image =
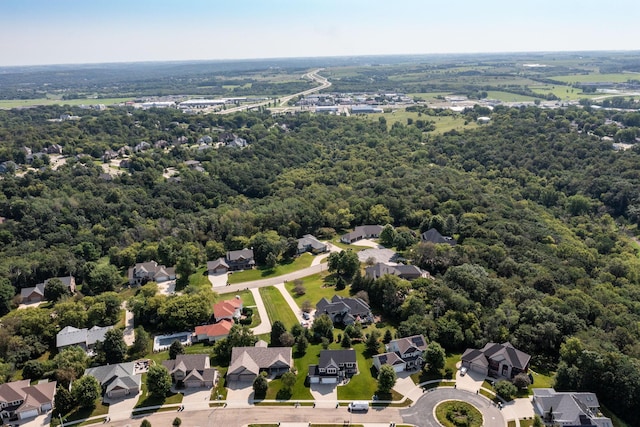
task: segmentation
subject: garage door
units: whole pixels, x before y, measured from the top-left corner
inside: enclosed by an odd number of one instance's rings
[[[37,416],[38,414],[38,410],[36,409],[32,410],[25,411],[20,413],[19,418],[22,419],[32,418]]]
[[[52,404],[50,403],[46,403],[41,406],[41,411],[45,412],[51,410],[52,408]]]
[[[400,372],[404,371],[404,367],[406,367],[402,364],[398,365],[395,365],[393,366],[394,370],[396,373],[400,373]]]
[[[116,389],[109,392],[109,397],[112,398],[116,398],[123,397],[125,396],[127,391],[124,389]]]
[[[321,383],[329,384],[333,384],[337,383],[337,378],[335,378],[331,377],[333,378],[323,378],[321,379]]]
[[[187,381],[189,382],[185,382],[185,387],[190,388],[195,388],[202,387],[202,383],[199,381]]]

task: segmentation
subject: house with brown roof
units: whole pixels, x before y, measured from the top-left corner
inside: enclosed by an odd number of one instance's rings
[[[232,349],[231,362],[227,374],[227,380],[232,381],[253,381],[261,372],[265,371],[269,375],[277,376],[289,371],[293,368],[292,347],[271,347],[255,346],[253,347],[235,347]]]
[[[219,340],[227,337],[234,323],[232,320],[224,319],[219,322],[212,324],[197,326],[195,329],[195,341],[200,342],[215,342]]]
[[[427,345],[426,341],[423,335],[414,335],[407,337],[401,338],[391,341],[385,345],[386,353],[373,356],[373,364],[379,370],[382,365],[387,364],[392,366],[396,372],[400,372],[415,369],[420,369],[424,362],[423,354],[426,349]]]
[[[316,365],[309,365],[309,370],[308,375],[310,383],[332,384],[336,384],[358,373],[356,354],[354,349],[348,349],[344,350],[323,350],[320,352],[319,363]]]
[[[48,283],[53,279],[57,279],[61,281],[69,290],[71,294],[75,293],[76,287],[75,278],[71,276],[62,277],[50,278],[41,283],[38,284],[33,287],[23,288],[20,293],[22,301],[22,303],[33,303],[40,302],[44,300],[45,289]]]
[[[225,300],[217,303],[213,305],[213,314],[215,322],[219,322],[224,319],[230,320],[239,319],[241,315],[243,304],[241,298],[237,296],[230,300]]]
[[[472,371],[478,372],[486,376],[501,377],[511,379],[521,372],[527,372],[531,358],[531,356],[517,349],[508,342],[501,344],[489,342],[481,349],[466,349],[461,358],[461,365]]]
[[[154,261],[150,261],[143,263],[138,263],[133,267],[129,268],[128,273],[128,278],[130,286],[139,285],[143,285],[151,281],[158,282],[162,282],[175,279],[176,277],[175,268],[161,265]]]
[[[179,384],[183,384],[185,388],[192,388],[205,387],[210,388],[214,386],[217,380],[217,370],[210,367],[210,360],[208,355],[204,354],[182,354],[177,356],[175,360],[167,360],[162,362],[172,376],[174,383]]]
[[[0,419],[5,423],[10,420],[23,420],[34,417],[47,412],[53,408],[54,399],[56,391],[56,382],[42,382],[36,385],[30,386],[30,379],[0,384]]]
[[[383,225],[363,225],[355,228],[353,232],[347,233],[341,236],[340,240],[344,243],[349,244],[359,240],[370,238],[378,238],[383,229]]]

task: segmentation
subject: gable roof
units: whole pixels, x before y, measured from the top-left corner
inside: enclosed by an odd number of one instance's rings
[[[205,335],[211,337],[215,337],[219,336],[228,335],[231,329],[234,324],[234,322],[228,319],[224,319],[219,322],[212,324],[197,326],[195,329],[195,333],[197,336],[201,335]]]
[[[303,250],[309,247],[315,250],[324,250],[328,247],[326,244],[319,241],[315,236],[309,234],[305,234],[302,238],[298,239],[298,250]]]
[[[135,374],[135,362],[127,362],[118,364],[98,366],[99,367],[89,368],[85,370],[85,375],[89,375],[95,377],[103,388],[106,394],[117,388],[132,390],[131,389],[139,388],[141,384],[141,374]]]
[[[56,336],[56,346],[57,348],[80,344],[88,345],[92,345],[99,341],[104,341],[106,332],[113,328],[113,326],[100,327],[95,326],[90,329],[85,328],[79,329],[71,326],[67,326],[60,331]]]
[[[18,413],[34,409],[40,410],[41,406],[46,403],[52,403],[55,395],[57,383],[55,381],[49,382],[41,382],[35,385],[31,386],[29,380],[22,380],[3,384],[0,384],[0,402],[7,404],[10,402],[21,402],[15,410]]]
[[[597,397],[594,393],[576,392],[557,392],[552,388],[542,388],[540,389],[533,389],[534,395],[533,399],[534,403],[542,413],[542,415],[547,415],[551,409],[555,421],[563,425],[606,426],[612,426],[611,420],[591,411],[600,407]]]
[[[355,227],[354,232],[347,233],[341,236],[341,240],[351,241],[364,238],[368,236],[379,236],[384,227],[380,225],[364,225]]]
[[[182,354],[177,356],[175,360],[167,360],[161,363],[169,370],[170,374],[180,370],[187,372],[194,370],[202,371],[209,368],[209,356],[205,354]]]
[[[231,361],[228,372],[231,373],[238,373],[247,371],[253,373],[258,374],[260,370],[275,367],[293,367],[292,351],[292,347],[234,347],[232,350]]]
[[[316,309],[319,314],[325,313],[337,313],[347,310],[352,316],[362,315],[362,314],[366,315],[370,313],[370,306],[361,299],[356,297],[352,298],[346,297],[342,297],[338,295],[334,295],[330,301],[323,297],[316,305]]]
[[[467,362],[471,362],[484,366],[488,366],[488,360],[501,361],[503,360],[513,367],[523,370],[529,363],[531,356],[517,349],[511,344],[508,341],[502,344],[494,343],[488,343],[481,349],[466,349],[462,356],[462,361]]]
[[[354,349],[344,349],[339,350],[322,350],[320,354],[318,367],[325,367],[333,365],[339,366],[339,365],[347,363],[356,363],[356,354]]]
[[[214,270],[219,267],[221,266],[228,269],[229,265],[225,262],[225,259],[221,257],[215,260],[207,262],[207,270]]]
[[[254,258],[254,254],[253,249],[246,249],[245,249],[227,252],[226,260],[232,262],[238,261],[251,260]]]
[[[443,236],[439,231],[434,228],[432,228],[427,231],[421,234],[421,240],[424,242],[428,242],[436,244],[445,243],[451,245],[456,245],[456,240],[449,236]]]
[[[408,265],[402,264],[394,265],[378,262],[372,266],[366,267],[365,272],[366,277],[372,278],[374,280],[379,278],[386,274],[389,274],[405,278],[425,277],[430,275],[427,272],[414,265]]]
[[[385,353],[372,356],[374,360],[377,360],[380,365],[388,364],[393,366],[394,365],[398,365],[404,363],[406,363],[394,352],[387,352],[389,353]]]
[[[389,343],[389,348],[394,343],[402,355],[408,351],[414,352],[415,351],[424,351],[427,346],[426,341],[422,335],[414,335],[412,336],[406,337],[394,340]]]
[[[217,303],[213,305],[213,314],[216,319],[224,317],[229,317],[234,315],[237,309],[239,309],[242,305],[242,300],[237,297],[230,300],[225,300]]]

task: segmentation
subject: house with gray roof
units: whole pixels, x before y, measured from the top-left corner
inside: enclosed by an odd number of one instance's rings
[[[109,326],[103,327],[95,326],[90,329],[85,328],[79,329],[71,326],[67,326],[56,335],[56,346],[59,351],[66,347],[73,346],[78,346],[82,348],[86,351],[90,352],[98,341],[104,342],[106,332],[113,328],[113,326]]]
[[[28,419],[47,412],[53,408],[54,399],[56,391],[56,382],[41,382],[32,386],[29,379],[0,384],[0,420],[5,423],[9,420],[15,419],[22,420]]]
[[[448,244],[454,247],[457,243],[453,237],[448,236],[444,236],[437,230],[434,228],[432,228],[427,231],[421,234],[421,241],[426,243],[441,244]]]
[[[419,278],[427,278],[431,276],[427,271],[423,270],[416,266],[401,264],[394,265],[378,262],[372,266],[366,267],[365,270],[365,276],[373,280],[377,280],[378,279],[386,274],[394,275],[407,280],[413,280]]]
[[[534,407],[534,411],[541,417],[545,425],[556,425],[572,427],[613,427],[612,421],[601,413],[599,403],[597,397],[594,393],[584,392],[558,392],[551,388],[538,388],[533,390],[533,395],[532,402]]]
[[[319,241],[315,236],[309,234],[305,234],[302,238],[298,239],[298,246],[297,244],[298,251],[298,255],[306,252],[310,252],[314,254],[323,253],[328,251],[328,245],[325,243]]]
[[[208,355],[204,354],[182,354],[177,356],[175,360],[166,360],[161,363],[165,366],[171,375],[174,383],[182,383],[185,388],[202,388],[200,387],[212,388],[215,384],[217,380],[217,370],[210,367],[210,359]]]
[[[176,277],[175,268],[161,265],[154,261],[148,261],[150,262],[138,263],[133,267],[129,268],[128,273],[128,278],[130,286],[139,285],[143,285],[151,281],[158,282],[162,282],[175,279]]]
[[[253,381],[260,373],[264,371],[271,375],[277,376],[289,371],[293,368],[292,347],[266,347],[257,344],[253,347],[234,347],[232,350],[231,361],[227,374],[227,380],[238,381]]]
[[[122,363],[110,365],[106,365],[85,369],[85,375],[95,377],[101,385],[103,396],[109,398],[113,399],[125,397],[137,396],[140,390],[141,384],[141,374],[135,372],[135,362]]]
[[[227,252],[225,260],[229,267],[230,271],[242,270],[251,269],[255,266],[254,254],[253,249],[246,249]]]
[[[373,364],[379,370],[382,365],[387,364],[391,365],[396,372],[400,372],[410,370],[423,368],[424,360],[424,352],[427,346],[427,343],[423,335],[412,335],[414,336],[405,337],[394,340],[385,345],[386,353],[373,356]]]
[[[358,373],[358,368],[355,350],[350,349],[344,350],[323,350],[320,352],[319,363],[316,365],[310,365],[308,374],[310,383],[331,384],[336,384]]]
[[[508,342],[501,344],[489,342],[481,349],[466,349],[462,356],[461,361],[462,366],[466,367],[470,370],[481,373],[486,376],[511,379],[521,372],[527,372],[529,367],[531,356],[517,349]]]
[[[334,295],[331,300],[323,297],[316,305],[316,309],[315,316],[317,317],[323,314],[328,314],[334,324],[338,324],[349,325],[357,322],[365,324],[373,323],[374,319],[369,305],[361,299],[356,297],[352,298]]]
[[[76,284],[74,276],[67,276],[63,277],[50,278],[41,283],[37,284],[33,287],[23,288],[20,293],[21,297],[23,303],[31,303],[40,302],[44,300],[44,295],[45,289],[47,285],[51,280],[56,279],[60,280],[68,289],[71,294],[75,293],[76,288]]]
[[[363,225],[355,228],[353,232],[347,233],[341,236],[340,240],[344,243],[349,244],[359,240],[371,238],[378,238],[384,227],[380,225]]]

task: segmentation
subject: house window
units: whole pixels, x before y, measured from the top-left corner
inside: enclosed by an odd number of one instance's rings
[[[327,368],[327,373],[331,374],[335,374],[337,370],[334,368],[329,368],[328,370]]]

